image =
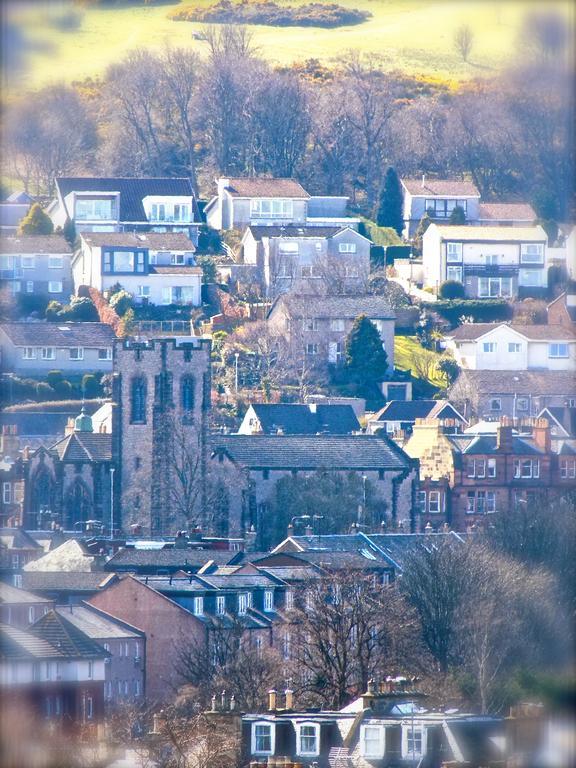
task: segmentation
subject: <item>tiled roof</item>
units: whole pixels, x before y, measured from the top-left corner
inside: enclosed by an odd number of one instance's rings
[[[547,242],[547,237],[546,233],[541,226],[524,226],[520,227],[502,226],[458,226],[434,225],[438,230],[440,235],[444,240],[455,241],[494,242]]]
[[[576,407],[548,407],[538,414],[538,418],[542,417],[546,418],[547,412],[559,423],[570,436],[576,436]]]
[[[203,273],[202,269],[198,266],[174,265],[168,265],[164,266],[160,265],[154,265],[150,267],[149,272],[152,274],[197,275],[202,275]]]
[[[29,631],[21,630],[6,624],[0,624],[0,658],[11,659],[15,660],[32,658],[39,659],[60,659],[64,658],[64,653],[60,650],[52,645],[46,640]]]
[[[453,331],[446,334],[448,338],[464,341],[475,340],[500,327],[509,327],[514,331],[531,340],[553,341],[560,340],[576,340],[576,330],[559,324],[539,325],[529,325],[498,323],[464,323]]]
[[[78,592],[93,593],[104,587],[108,582],[116,580],[115,574],[99,572],[65,572],[54,571],[50,572],[24,571],[22,575],[22,581],[25,589],[38,592]]]
[[[409,464],[410,458],[391,441],[384,437],[377,436],[305,435],[294,436],[286,435],[278,436],[256,435],[223,435],[212,437],[212,450],[217,453],[223,452],[239,465],[254,468],[310,470],[322,468],[344,470],[363,469],[368,470],[391,469],[405,469]]]
[[[172,196],[193,197],[193,190],[189,179],[183,178],[113,178],[91,177],[61,177],[56,179],[56,184],[62,198],[72,192],[120,192],[120,204],[119,221],[124,222],[137,222],[148,223],[142,202],[146,196]]]
[[[311,238],[316,239],[331,238],[344,228],[340,226],[333,227],[311,226],[304,226],[300,227],[291,225],[285,226],[250,226],[247,228],[251,233],[255,240],[259,241],[263,238],[276,238],[280,237],[287,238]]]
[[[39,554],[42,550],[42,547],[31,536],[28,532],[20,528],[7,528],[0,528],[0,542],[9,549],[33,549],[38,551]]]
[[[115,553],[106,564],[106,570],[113,571],[118,567],[124,571],[130,568],[157,567],[161,568],[167,567],[186,570],[199,568],[208,562],[213,561],[218,564],[227,564],[239,553],[230,551],[214,550],[179,549],[172,548],[155,550],[124,548]]]
[[[17,322],[1,324],[3,330],[15,346],[54,346],[63,348],[70,347],[106,347],[111,346],[115,337],[113,329],[105,323],[89,322],[56,323],[40,322]]]
[[[528,221],[533,222],[537,217],[531,205],[527,203],[479,203],[479,213],[478,218],[482,220],[487,220],[504,221],[508,220],[519,221]]]
[[[0,237],[0,253],[9,254],[67,254],[71,255],[71,247],[62,235],[19,235],[17,236],[4,236]]]
[[[269,315],[273,313],[276,307],[284,305],[292,317],[311,317],[323,319],[333,318],[354,319],[360,315],[364,315],[372,319],[394,319],[396,315],[383,297],[370,295],[355,295],[323,296],[320,301],[318,296],[307,296],[286,294],[279,297],[272,306]]]
[[[61,460],[73,462],[112,461],[112,434],[105,433],[73,432],[62,439],[50,447],[50,450],[55,450]]]
[[[226,187],[227,191],[234,197],[263,198],[309,198],[310,196],[296,180],[291,178],[228,178],[229,183]]]
[[[448,393],[463,389],[468,392],[484,395],[512,394],[537,396],[548,395],[571,396],[576,395],[576,378],[573,372],[567,371],[518,371],[474,370],[462,369]]]
[[[34,594],[25,590],[14,587],[4,582],[0,582],[0,604],[6,605],[48,603],[50,601],[43,597]]]
[[[472,455],[494,454],[498,452],[496,435],[480,435],[471,441],[461,442],[457,439],[452,441],[455,448],[463,454]],[[544,452],[535,446],[529,439],[513,436],[511,445],[512,449],[511,453],[515,455],[538,455]]]
[[[65,618],[62,613],[52,610],[47,613],[34,623],[30,629],[31,634],[48,642],[69,658],[80,658],[85,659],[104,658],[110,655],[102,647],[71,622]]]
[[[20,222],[26,215],[30,207],[27,203],[23,204],[0,202],[0,227],[4,228],[8,231],[15,231],[17,228]]]
[[[77,539],[71,538],[64,541],[48,551],[43,557],[28,563],[24,567],[24,571],[31,571],[46,572],[50,571],[63,572],[87,572],[92,571],[95,558],[90,553],[85,543]]]
[[[423,183],[422,178],[418,179],[408,179],[402,178],[401,182],[411,195],[416,196],[447,196],[480,197],[480,194],[473,182],[456,180],[430,179],[426,178]]]
[[[348,405],[329,405],[317,404],[315,413],[309,404],[255,404],[251,405],[258,418],[264,433],[275,434],[280,428],[284,434],[315,434],[319,433],[346,434],[360,430],[360,425],[352,407]]]
[[[416,418],[426,418],[439,402],[432,400],[397,401],[393,400],[387,403],[377,414],[375,421],[415,421]]]
[[[151,251],[195,251],[195,246],[185,233],[163,233],[149,232],[135,233],[131,232],[101,233],[86,232],[81,234],[81,238],[89,244],[97,247],[108,246],[145,248]]]
[[[369,548],[365,543],[364,547],[357,551],[353,552],[349,552],[334,550],[317,551],[309,550],[304,552],[298,553],[298,557],[316,566],[321,569],[354,569],[361,570],[387,567],[389,564],[381,554]],[[270,572],[274,572],[271,567]]]
[[[144,633],[140,630],[103,612],[91,605],[85,604],[59,607],[56,611],[67,623],[71,624],[91,639],[100,640],[143,637]]]

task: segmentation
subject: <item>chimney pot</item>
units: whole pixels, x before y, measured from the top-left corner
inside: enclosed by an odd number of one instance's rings
[[[268,691],[269,703],[269,710],[272,711],[276,710],[277,706],[277,693],[275,689],[271,689]]]
[[[422,174],[422,180],[421,185],[423,189],[425,187],[426,179],[426,175],[424,174]]]
[[[288,711],[293,709],[293,690],[289,689],[285,689],[285,707]]]

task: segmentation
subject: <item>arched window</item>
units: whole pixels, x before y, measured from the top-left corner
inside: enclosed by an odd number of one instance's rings
[[[185,376],[182,378],[181,391],[181,403],[183,411],[193,411],[194,407],[194,379],[190,376]]]
[[[147,388],[146,379],[142,377],[132,379],[131,398],[131,423],[146,423],[146,404]]]

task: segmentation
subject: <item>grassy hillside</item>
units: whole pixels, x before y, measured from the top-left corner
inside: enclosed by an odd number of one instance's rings
[[[411,370],[412,376],[417,379],[421,379],[427,382],[433,386],[441,389],[447,386],[443,375],[437,371],[436,366],[441,356],[437,353],[423,348],[415,337],[403,336],[395,336],[394,343],[394,359],[395,367],[404,370]]]
[[[277,28],[261,26],[250,27],[256,43],[263,55],[275,62],[284,64],[312,57],[333,64],[345,51],[354,50],[381,55],[385,67],[454,82],[489,73],[516,57],[519,25],[530,3],[511,0],[506,2],[465,0],[337,0],[342,5],[369,11],[373,18],[359,25],[334,29],[291,27]],[[54,81],[68,81],[97,76],[131,49],[141,47],[160,49],[167,44],[190,47],[203,54],[207,44],[195,38],[202,29],[202,24],[169,20],[168,13],[186,4],[170,3],[152,7],[91,8],[83,11],[79,30],[61,31],[53,26],[42,7],[10,1],[7,18],[19,25],[32,51],[26,58],[24,75],[18,88],[35,88]],[[464,63],[453,47],[453,32],[465,22],[474,29],[474,43],[469,63]],[[288,4],[296,4],[308,0],[288,0]],[[210,0],[194,0],[199,4]],[[568,10],[570,3],[561,3]]]

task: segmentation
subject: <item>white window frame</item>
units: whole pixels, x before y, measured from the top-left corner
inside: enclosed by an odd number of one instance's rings
[[[36,348],[32,347],[24,347],[22,351],[22,359],[27,360],[29,360],[36,359],[37,355],[37,351]]]
[[[446,276],[447,274],[447,280],[454,281],[462,283],[462,273],[463,271],[461,266],[447,265]]]
[[[527,397],[518,397],[516,400],[516,411],[529,411],[530,405],[530,399]]]
[[[196,616],[202,616],[204,613],[204,600],[202,596],[195,596],[193,599],[193,614]]]
[[[293,609],[294,605],[294,592],[292,588],[287,588],[285,592],[285,610],[289,610]]]
[[[565,457],[560,459],[560,474],[561,478],[566,479],[570,478],[571,479],[576,478],[576,458],[567,458]]]
[[[55,347],[41,347],[41,356],[42,360],[56,360]]]
[[[458,242],[446,242],[446,258],[447,264],[461,264],[463,260],[463,244]]]
[[[216,615],[225,615],[226,611],[226,599],[224,595],[216,595]]]
[[[520,264],[544,264],[544,245],[541,243],[522,243],[520,247]]]
[[[263,219],[293,219],[293,201],[290,199],[264,198],[256,198],[251,200],[250,212],[251,218]]]
[[[37,258],[33,255],[22,255],[21,260],[21,269],[35,269],[35,260]]]
[[[360,756],[370,759],[380,759],[384,757],[385,751],[385,729],[383,726],[374,724],[366,724],[361,726],[360,733]],[[372,750],[367,749],[366,736],[366,732],[369,730],[378,732],[378,745]],[[374,742],[375,738],[370,741]]]
[[[320,724],[312,721],[305,721],[296,724],[296,752],[297,756],[309,757],[310,756],[317,757],[320,753]],[[302,749],[302,738],[313,738],[315,741],[315,749]],[[312,728],[315,734],[303,736],[302,731],[303,728]]]
[[[252,723],[251,734],[251,754],[256,755],[273,755],[275,750],[275,724],[267,721],[257,721]],[[270,749],[257,749],[257,729],[260,727],[266,727],[269,729]]]
[[[330,322],[330,330],[336,332],[344,332],[345,328],[345,319],[332,319]]]
[[[309,318],[304,320],[305,331],[311,332],[315,332],[318,331],[318,322],[317,318]]]
[[[274,591],[270,589],[269,591],[268,589],[264,591],[264,612],[274,612]]]
[[[548,344],[548,357],[551,359],[565,359],[569,357],[569,347],[568,343],[564,342],[556,342]]]
[[[33,280],[29,280],[27,281],[26,282],[26,292],[29,293],[34,293],[34,282]]]
[[[426,754],[427,742],[427,729],[422,725],[402,724],[402,759],[421,758]],[[417,733],[421,734],[421,746],[420,751],[410,751],[408,745],[409,737],[414,735]]]
[[[339,253],[348,253],[355,254],[357,251],[357,247],[356,243],[349,243],[343,242],[345,243],[339,243],[338,248]]]
[[[486,354],[491,354],[497,352],[497,342],[483,342],[483,353]]]
[[[430,490],[428,494],[428,512],[431,514],[437,514],[441,512],[441,500],[440,491],[434,490]]]
[[[307,265],[302,265],[300,269],[300,274],[301,278],[306,279],[317,279],[321,278],[321,275],[317,273],[314,264],[309,264]]]
[[[113,356],[111,347],[107,347],[105,348],[99,348],[98,351],[98,360],[100,361],[107,360],[112,360]],[[106,354],[101,354],[104,353]]]
[[[139,285],[137,288],[137,295],[142,298],[149,298],[150,296],[150,286],[148,285]]]
[[[521,353],[522,347],[521,343],[517,342],[509,342],[508,345],[508,353],[513,354]]]
[[[486,470],[487,474],[485,475],[489,478],[496,478],[496,458],[489,458],[487,461]]]
[[[63,292],[63,281],[48,281],[48,293],[54,294],[58,294]]]
[[[278,244],[278,253],[282,255],[299,255],[299,243],[294,241],[280,240]]]
[[[69,359],[71,360],[80,361],[84,360],[84,347],[73,347],[69,349]]]
[[[49,255],[48,264],[48,269],[64,269],[64,257],[61,255]]]
[[[501,398],[491,398],[490,401],[490,410],[493,411],[501,411],[502,409],[502,403]],[[497,406],[494,405],[497,404]]]
[[[185,255],[183,254],[175,253],[171,253],[170,262],[172,266],[181,266],[185,265]]]
[[[2,487],[2,496],[4,504],[11,504],[12,500],[12,487],[10,482],[3,482]]]
[[[496,512],[496,491],[487,490],[486,493],[485,505],[485,509],[487,514],[492,514]]]
[[[249,593],[242,592],[238,594],[238,615],[246,615],[249,607]]]

